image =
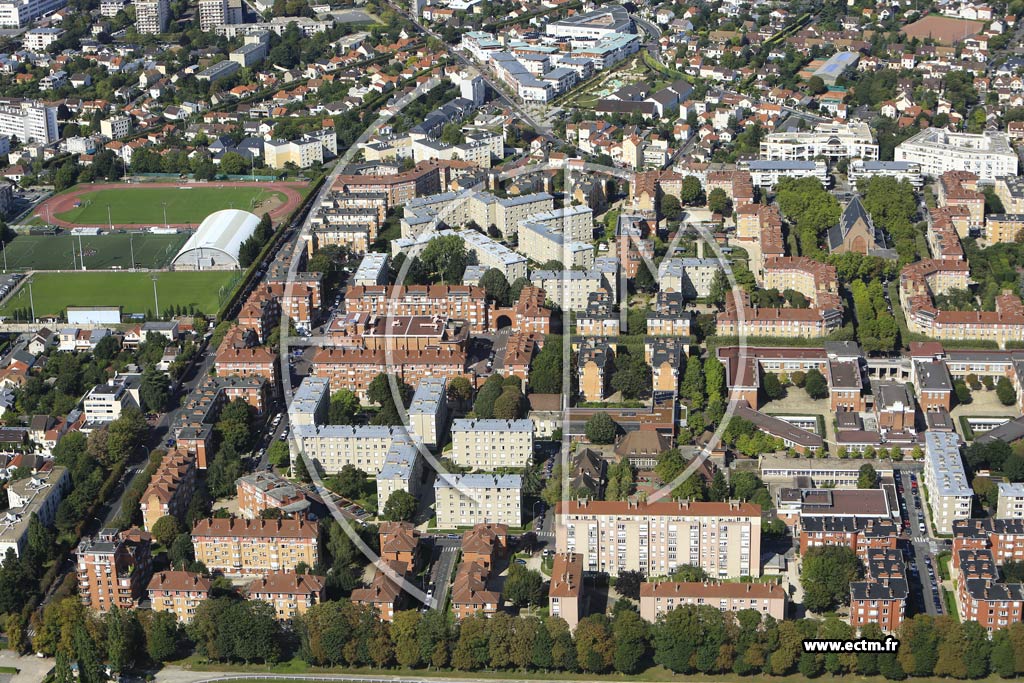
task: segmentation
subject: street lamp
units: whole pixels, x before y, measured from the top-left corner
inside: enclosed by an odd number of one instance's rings
[[[155,312],[155,316],[160,316],[157,289],[157,276],[154,274],[152,277],[154,298]]]

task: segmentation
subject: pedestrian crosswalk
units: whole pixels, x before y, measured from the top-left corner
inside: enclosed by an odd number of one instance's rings
[[[931,539],[926,536],[915,536],[911,538],[913,543],[930,543]]]

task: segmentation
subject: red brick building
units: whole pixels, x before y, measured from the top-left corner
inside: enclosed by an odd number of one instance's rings
[[[850,618],[851,626],[858,630],[870,623],[876,623],[884,632],[891,633],[898,629],[906,614],[906,604],[909,593],[909,586],[903,561],[901,551],[894,549],[872,549],[867,551],[865,580],[850,583]]]

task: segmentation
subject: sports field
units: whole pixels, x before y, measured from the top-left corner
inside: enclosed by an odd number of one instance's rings
[[[138,273],[108,271],[104,272],[39,273],[31,277],[33,299],[37,318],[62,315],[67,306],[122,306],[124,316],[158,310],[154,301],[153,276],[157,279],[157,295],[161,312],[169,306],[195,307],[206,314],[214,314],[238,284],[242,275],[241,271],[229,271]],[[24,309],[30,306],[28,286],[24,284],[0,307],[0,316],[13,318],[15,309]]]
[[[165,225],[164,208],[166,204],[166,223],[173,225],[197,225],[210,214],[219,210],[232,208],[250,211],[259,215],[286,204],[285,193],[256,186],[223,186],[211,185],[185,185],[178,187],[137,187],[100,190],[78,194],[75,199],[80,205],[53,214],[54,218],[76,225],[129,225],[160,226]]]
[[[189,236],[188,232],[183,231],[176,234],[124,233],[108,233],[81,237],[65,233],[60,235],[20,235],[6,245],[5,270],[62,270],[81,269],[83,261],[86,269],[132,268],[131,258],[134,252],[135,267],[157,269],[166,267]]]

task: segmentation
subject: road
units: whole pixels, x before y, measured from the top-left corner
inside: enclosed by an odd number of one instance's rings
[[[461,544],[461,538],[448,538],[444,536],[434,536],[431,559],[430,583],[426,590],[433,590],[431,609],[443,609],[446,603],[448,593],[450,589],[452,575],[456,560],[459,556],[459,551]]]
[[[904,491],[899,495],[911,527],[905,530],[911,538],[909,547],[911,555],[908,562],[912,567],[908,566],[911,590],[916,596],[918,603],[918,609],[923,608],[927,614],[934,615],[944,614],[941,604],[941,592],[939,588],[938,564],[933,557],[938,550],[936,542],[929,538],[927,531],[921,532],[919,520],[924,519],[925,511],[921,509],[920,492],[915,492],[912,482],[921,479],[916,474],[908,472],[900,476]]]

